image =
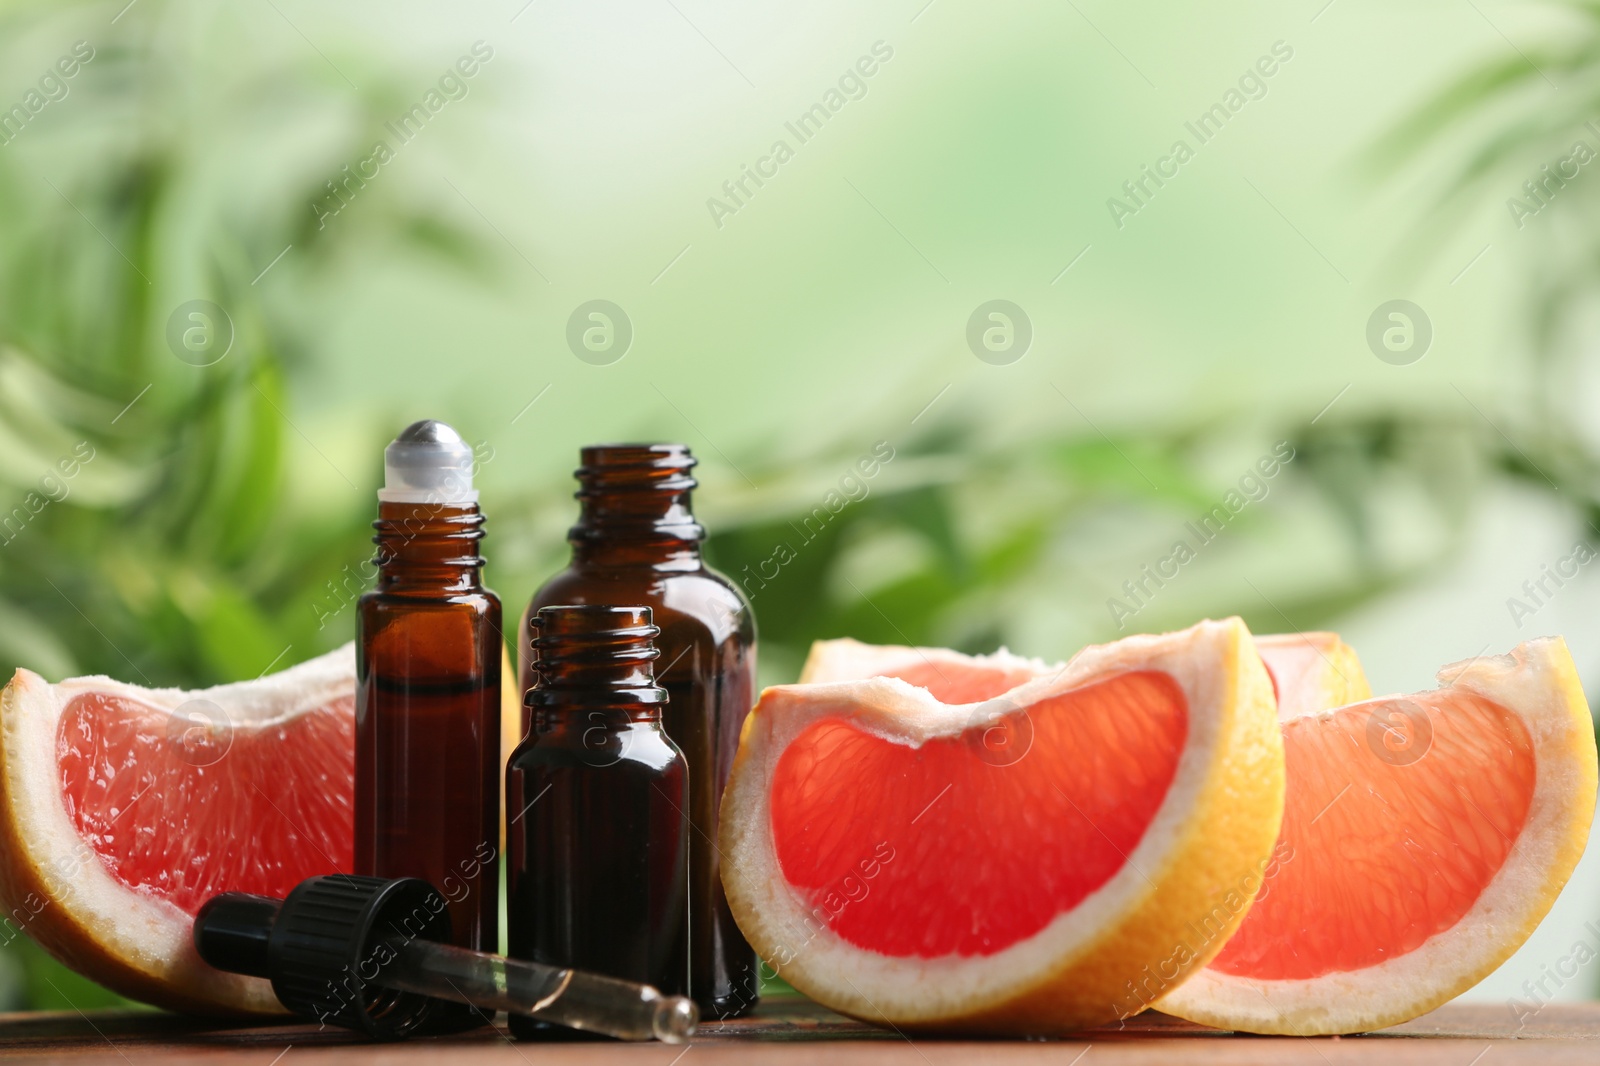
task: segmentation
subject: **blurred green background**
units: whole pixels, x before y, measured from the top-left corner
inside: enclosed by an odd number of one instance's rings
[[[0,2],[0,664],[188,687],[257,675],[349,640],[384,443],[416,417],[446,418],[482,448],[490,581],[514,610],[564,558],[577,447],[609,439],[682,439],[702,458],[696,506],[724,571],[754,570],[881,440],[895,457],[756,597],[764,682],[792,681],[810,640],[837,635],[1064,658],[1086,643],[1238,612],[1257,631],[1336,627],[1360,650],[1377,691],[1428,688],[1436,667],[1547,632],[1564,633],[1589,684],[1600,682],[1600,586],[1586,569],[1525,618],[1508,602],[1579,542],[1600,540],[1600,435],[1589,422],[1597,391],[1600,165],[1570,162],[1576,142],[1600,152],[1600,5],[1327,1],[1199,7],[1152,2],[784,4],[501,2],[439,6],[259,0],[233,5]],[[1470,996],[1503,1001],[1569,947],[1600,909],[1600,861],[1590,856],[1535,939]],[[1294,458],[1146,604],[1124,591],[1282,440]],[[114,1001],[17,939],[0,951],[0,1007],[85,1007]],[[1367,339],[1369,317],[1396,298],[1422,309],[1432,341],[1384,359]],[[569,343],[569,319],[593,299],[620,307],[630,340],[600,354]],[[1017,306],[1028,326],[1000,353],[969,343],[969,318],[993,299]],[[1575,175],[1532,200],[1522,186],[1549,168]],[[1203,139],[1189,128],[1220,101],[1228,120]],[[1600,977],[1586,970],[1559,997],[1590,997]],[[820,101],[828,118],[791,130]]]

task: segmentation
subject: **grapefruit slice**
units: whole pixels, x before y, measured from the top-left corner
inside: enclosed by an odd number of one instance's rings
[[[1021,1034],[1061,1034],[1133,1014],[1211,957],[1244,916],[1270,858],[1281,815],[1283,763],[1269,680],[1242,621],[1231,619],[1161,636],[1139,636],[1083,651],[1062,667],[1002,654],[979,659],[836,642],[814,653],[807,675],[846,669],[842,655],[895,657],[892,676],[768,688],[747,720],[724,801],[720,837],[727,897],[743,932],[770,968],[822,1004],[862,1019],[912,1029]],[[1190,927],[1210,923],[1212,941],[1186,948]]]
[[[1373,695],[1356,652],[1332,632],[1306,632],[1302,633],[1255,636],[1255,645],[1272,680],[1280,721],[1286,721],[1303,715],[1368,699]]]
[[[876,676],[894,676],[923,688],[944,702],[960,702],[996,695],[1030,678],[1062,669],[1037,660],[1017,657],[1003,648],[991,655],[972,656],[942,648],[867,644],[848,638],[814,642],[802,669],[799,684],[856,680]],[[1357,654],[1334,633],[1326,631],[1251,637],[1269,675],[1281,719],[1369,698],[1371,691]]]
[[[1528,641],[1507,654],[1445,666],[1436,691],[1368,700],[1346,706],[1301,705],[1283,721],[1288,787],[1278,859],[1245,921],[1210,965],[1160,1002],[1160,1010],[1221,1028],[1261,1033],[1307,1035],[1358,1032],[1396,1024],[1423,1014],[1476,984],[1516,951],[1546,914],[1584,851],[1596,798],[1596,754],[1593,723],[1567,645],[1559,637]]]
[[[103,677],[74,678],[55,685],[20,669],[0,695],[0,903],[12,928],[24,930],[65,965],[125,995],[166,1008],[206,1013],[279,1013],[281,1009],[266,980],[221,973],[201,963],[191,944],[192,916],[210,895],[232,889],[281,897],[306,876],[352,869],[354,654],[350,646],[262,679],[194,691],[140,688]]]

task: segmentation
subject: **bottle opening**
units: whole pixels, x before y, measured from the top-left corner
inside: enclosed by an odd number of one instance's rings
[[[615,663],[634,662],[648,664],[660,656],[653,639],[661,632],[653,623],[651,607],[645,606],[581,605],[555,605],[542,608],[537,615],[538,635],[532,642],[541,666],[555,667],[569,663]]]
[[[631,702],[649,704],[666,703],[666,692],[655,685],[653,664],[660,654],[653,641],[660,633],[647,606],[557,605],[543,607],[537,614],[537,635],[532,642],[538,683],[525,695],[525,704],[531,706],[570,702],[575,699],[604,702],[624,693]]]
[[[672,443],[595,445],[581,449],[581,465],[574,473],[581,487],[575,495],[582,505],[579,521],[569,532],[569,540],[576,545],[601,546],[609,537],[619,546],[627,542],[699,542],[705,534],[690,510],[690,493],[698,485],[691,472],[697,461],[686,446]]]
[[[629,490],[682,492],[695,488],[697,484],[689,472],[698,463],[686,445],[672,443],[627,443],[586,446],[580,450],[580,466],[574,473],[586,490],[617,491]]]
[[[451,426],[435,420],[421,420],[407,427],[385,450],[385,484],[378,494],[380,502],[405,503],[426,503],[444,506],[468,506],[477,504],[478,494],[473,485],[475,458],[473,450]]]

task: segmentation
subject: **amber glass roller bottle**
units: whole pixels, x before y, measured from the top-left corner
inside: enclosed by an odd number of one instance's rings
[[[447,900],[456,945],[490,953],[498,951],[499,752],[501,605],[481,583],[483,520],[472,485],[473,450],[448,426],[427,420],[410,426],[385,452],[386,486],[380,493],[376,531],[378,582],[358,603],[355,801],[355,873],[381,877],[420,877],[438,888]],[[464,1008],[439,1022],[438,1029],[472,1023]]]

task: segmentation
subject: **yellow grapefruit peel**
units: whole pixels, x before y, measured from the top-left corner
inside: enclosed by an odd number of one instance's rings
[[[727,897],[741,929],[769,966],[811,998],[845,1014],[907,1030],[1055,1036],[1134,1015],[1212,957],[1243,918],[1273,853],[1284,801],[1283,754],[1270,681],[1242,621],[1230,619],[1160,636],[1139,636],[1082,651],[1064,668],[1034,677],[1004,697],[1023,705],[1130,671],[1159,671],[1174,679],[1188,702],[1188,738],[1166,796],[1125,865],[1071,910],[1059,914],[1041,931],[984,957],[894,958],[857,947],[837,936],[785,879],[777,859],[768,807],[774,768],[785,747],[813,720],[845,709],[863,729],[913,745],[961,732],[971,724],[974,705],[950,706],[896,678],[768,688],[747,720],[725,799],[720,837]]]
[[[1440,699],[1457,692],[1491,701],[1517,714],[1531,737],[1537,772],[1532,801],[1522,830],[1498,871],[1462,918],[1412,951],[1363,969],[1294,980],[1264,980],[1203,969],[1156,1004],[1159,1010],[1220,1029],[1303,1036],[1366,1032],[1418,1017],[1474,986],[1511,956],[1529,937],[1548,912],[1585,850],[1596,800],[1597,762],[1593,720],[1569,651],[1561,637],[1545,637],[1518,645],[1511,653],[1462,661],[1439,670]],[[1352,706],[1381,709],[1401,697],[1388,697]],[[1330,716],[1331,710],[1304,710],[1306,715]]]

